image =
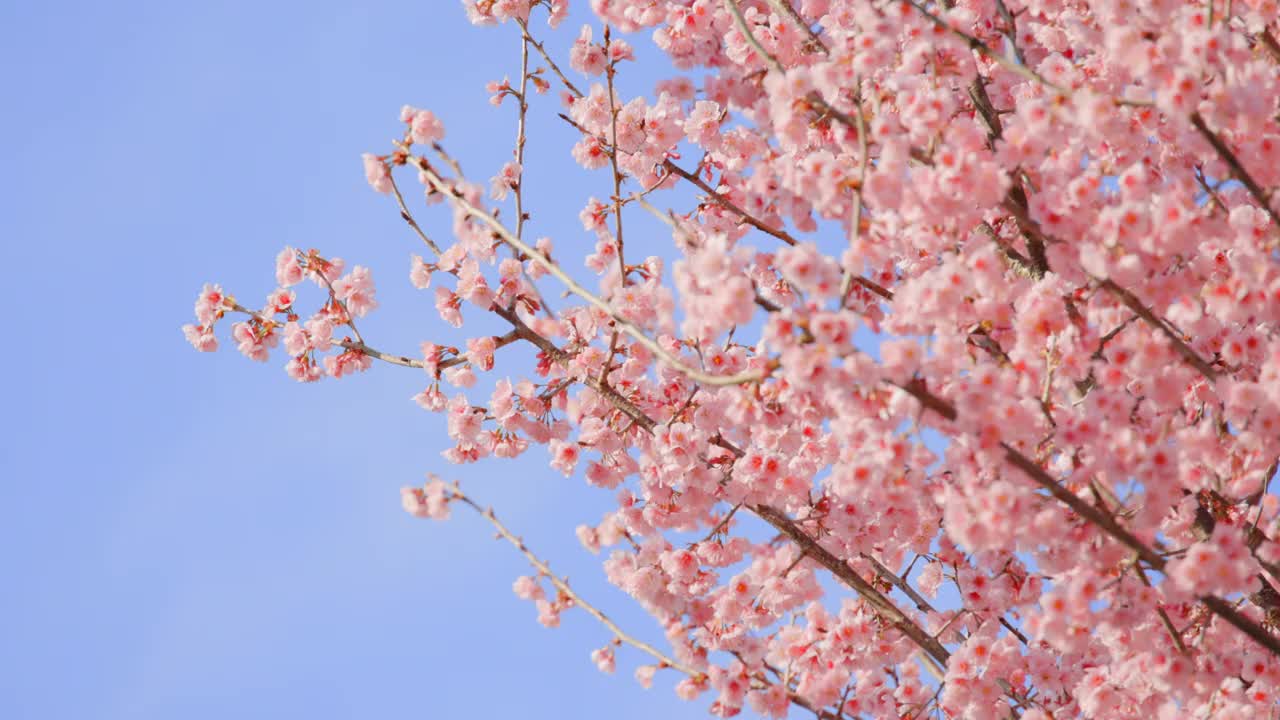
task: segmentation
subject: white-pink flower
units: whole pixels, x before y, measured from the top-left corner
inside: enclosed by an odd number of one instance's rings
[[[371,187],[376,191],[385,194],[391,192],[394,187],[389,168],[383,160],[374,154],[366,153],[362,155],[366,178]]]

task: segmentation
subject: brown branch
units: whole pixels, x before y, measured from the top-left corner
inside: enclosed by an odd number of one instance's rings
[[[360,353],[381,361],[400,366],[421,369],[425,367],[424,361],[411,358],[407,356],[387,353],[375,349],[362,342],[350,340],[334,341],[334,344],[351,351]]]
[[[999,240],[994,231],[990,229],[990,235],[1005,251],[1010,258],[1018,257],[1020,266],[1027,268],[1036,279],[1042,278],[1050,270],[1045,249],[1045,239],[1039,228],[1030,218],[1028,197],[1021,181],[1015,174],[1004,204],[1014,217],[1026,241],[1028,253],[1031,257],[1029,263]],[[994,149],[996,141],[1002,137],[1002,122],[985,89],[985,79],[978,74],[968,87],[968,93],[978,113],[988,127],[988,145]]]
[[[624,257],[624,230],[622,212],[623,201],[621,187],[623,179],[618,162],[618,142],[617,123],[619,111],[616,106],[614,78],[616,71],[616,65],[612,58],[610,47],[611,35],[610,28],[606,24],[604,32],[604,51],[609,62],[606,71],[610,118],[611,136],[609,150],[609,157],[612,169],[616,251],[620,283],[624,288],[628,283],[627,270]],[[599,379],[602,384],[607,381],[618,346],[620,329],[615,325],[611,334],[608,353],[600,371]]]
[[[768,0],[770,6],[789,18],[809,36],[809,42],[815,49],[819,50],[824,54],[829,54],[829,49],[820,37],[787,0]]]
[[[1157,613],[1168,634],[1180,653],[1185,655],[1187,651],[1180,634],[1177,630],[1167,612],[1161,607],[1156,607]],[[1134,567],[1137,574],[1144,585],[1150,588],[1152,585],[1143,568],[1135,563]]]
[[[774,507],[766,505],[755,505],[750,508],[760,517],[789,538],[807,555],[826,568],[858,594],[895,628],[913,641],[940,665],[945,666],[951,654],[940,642],[926,633],[919,625],[905,615],[893,603],[859,575],[844,561],[834,555],[802,530],[796,522]]]
[[[1025,58],[1017,42],[1017,32],[1016,17],[1008,8],[1003,0],[995,0],[997,11],[1005,23],[1005,27],[1001,31],[1013,52],[1017,62],[1022,65],[1026,64]]]
[[[1190,121],[1197,130],[1210,144],[1222,160],[1227,164],[1235,178],[1245,186],[1255,201],[1267,212],[1273,223],[1273,229],[1280,229],[1280,217],[1270,203],[1269,193],[1265,192],[1244,166],[1235,154],[1217,134],[1208,127],[1198,111],[1191,114]]]
[[[399,207],[401,217],[415,232],[424,243],[438,256],[443,253],[440,249],[425,233],[411,214],[394,178],[394,173],[388,172],[388,177],[390,181],[394,197]]]
[[[1157,571],[1164,571],[1166,560],[1116,521],[1113,517],[1088,503],[1066,488],[1046,472],[1034,461],[1007,443],[1000,442],[1007,461],[1081,517],[1134,552],[1136,556]],[[1280,639],[1269,633],[1260,625],[1247,617],[1231,604],[1219,597],[1208,595],[1198,598],[1210,611],[1274,654],[1280,657]],[[935,410],[946,419],[954,421],[958,415],[953,405],[925,390],[922,383],[910,383],[898,386],[913,396],[927,408]]]
[[[863,190],[865,185],[869,161],[869,144],[867,134],[867,129],[860,97],[861,89],[861,77],[857,81],[859,95],[854,96],[856,130],[858,134],[859,156],[859,170],[858,185],[854,194],[854,207],[850,230],[850,247],[855,246],[860,239],[863,207]],[[855,274],[852,268],[844,268],[840,292],[842,304],[847,297]]]
[[[934,614],[937,610],[903,578],[895,573],[870,554],[864,552],[859,555],[871,564],[877,575],[897,588],[909,597],[920,611]]]
[[[1204,377],[1211,382],[1215,382],[1220,374],[1216,371],[1164,323],[1131,292],[1108,279],[1099,279],[1099,285],[1115,296],[1148,325],[1162,334],[1169,340],[1177,352]]]
[[[747,224],[780,240],[788,245],[797,245],[797,240],[787,232],[773,228],[746,212],[724,195],[712,188],[697,175],[685,170],[670,160],[665,160],[664,167],[670,172],[692,183],[705,193],[710,200],[738,216]]]
[[[575,97],[580,98],[585,96],[565,74],[551,57],[549,53],[542,44],[535,40],[528,31],[527,23],[524,20],[516,19],[522,31],[524,39],[536,50],[548,64],[553,73],[555,73],[564,85]]]
[[[524,149],[526,142],[526,119],[528,108],[527,98],[529,77],[529,34],[523,31],[521,43],[521,76],[519,93],[516,98],[518,102],[518,118],[514,154],[516,163],[520,168],[520,174],[513,189],[516,218],[515,235],[522,238],[525,219],[523,204]]]
[[[1120,524],[1109,514],[1090,504],[1066,488],[1046,472],[1034,461],[1010,445],[1002,442],[1006,460],[1030,478],[1078,515],[1093,524],[1131,550],[1152,568],[1162,571],[1166,560]]]
[[[422,369],[426,366],[424,361],[405,356],[382,352],[369,346],[362,341],[342,340],[333,343],[348,350],[361,353],[378,360],[392,364],[407,367]],[[504,347],[522,338],[516,331],[511,331],[501,336],[494,336],[495,342],[495,349]],[[464,354],[439,361],[437,368],[441,370],[446,369],[468,362],[468,358]]]
[[[1258,39],[1275,62],[1280,63],[1280,44],[1268,28],[1264,28],[1262,32],[1258,34]]]
[[[698,176],[685,170],[668,159],[663,165],[669,172],[692,183],[706,194],[714,202],[740,217],[742,221],[790,245],[795,245],[798,241],[785,231],[774,229],[742,209],[722,194],[712,188]],[[893,300],[894,293],[876,282],[860,275],[852,275],[852,281],[887,300]],[[657,214],[662,215],[654,208],[649,208]]]

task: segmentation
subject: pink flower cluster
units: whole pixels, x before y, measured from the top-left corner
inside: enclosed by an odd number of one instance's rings
[[[512,156],[485,188],[462,177],[435,112],[404,107],[401,140],[364,160],[365,175],[427,248],[411,258],[409,283],[431,293],[443,336],[409,357],[367,345],[356,324],[378,305],[369,269],[286,248],[264,307],[249,309],[215,285],[205,285],[184,335],[201,352],[217,349],[216,322],[234,313],[231,336],[244,356],[265,361],[283,338],[290,375],[302,381],[366,370],[375,360],[425,370],[428,385],[413,398],[440,418],[452,464],[539,454],[552,470],[610,492],[615,502],[597,524],[576,527],[583,548],[602,555],[605,575],[656,619],[664,637],[641,642],[619,629],[590,659],[604,673],[647,653],[635,676],[643,687],[670,671],[680,698],[707,697],[713,715],[921,718],[1115,718],[1276,717],[1280,697],[1280,497],[1273,490],[1280,449],[1280,9],[1273,0],[1239,2],[746,0],[591,0],[597,20],[555,46],[532,20],[563,21],[569,4],[558,0],[466,0],[471,22],[503,27],[532,59],[525,73],[490,84],[489,93],[523,128]],[[544,173],[523,155],[527,114],[545,109],[526,90],[561,85],[565,124],[574,135],[557,156],[601,181],[594,197],[574,199],[589,250],[564,258],[581,238],[528,240],[526,184]],[[514,585],[548,627],[580,601],[539,564]],[[625,91],[645,36],[677,71],[643,95]],[[407,512],[440,520],[459,502],[451,487],[435,480],[402,493]],[[293,287],[310,278],[322,291],[319,309],[307,316]],[[640,218],[665,222],[672,245],[658,250]],[[446,203],[452,213],[428,229],[423,204]]]

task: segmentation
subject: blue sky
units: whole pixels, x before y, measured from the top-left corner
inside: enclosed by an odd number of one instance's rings
[[[538,452],[524,462],[451,468],[441,460],[443,424],[407,400],[424,385],[421,373],[388,367],[348,380],[301,387],[284,376],[282,356],[258,366],[227,348],[215,355],[196,355],[178,332],[202,283],[215,281],[255,305],[272,289],[272,259],[284,244],[315,248],[373,268],[383,308],[361,324],[367,339],[389,350],[412,352],[422,339],[451,339],[424,295],[407,284],[408,256],[419,251],[388,200],[367,189],[359,153],[386,149],[403,103],[435,109],[449,126],[448,144],[475,180],[485,181],[510,155],[512,108],[491,108],[483,84],[519,70],[514,28],[472,29],[455,1],[431,2],[9,3],[0,4],[0,71],[8,97],[0,125],[6,157],[0,223],[9,272],[0,287],[8,328],[3,364],[7,404],[0,450],[0,549],[6,588],[0,600],[0,718],[526,717],[703,717],[705,703],[685,704],[669,691],[675,677],[662,675],[647,693],[629,677],[640,656],[621,651],[617,676],[601,675],[588,658],[609,636],[583,613],[569,613],[560,630],[543,629],[509,586],[528,566],[473,516],[438,524],[412,519],[399,509],[398,489],[433,470],[461,479],[577,587],[639,636],[660,641],[658,627],[604,580],[599,564],[573,538],[574,525],[597,521],[612,498],[549,469]],[[608,193],[606,175],[577,172],[565,164],[573,135],[557,121],[532,123],[529,166],[550,168],[530,181],[533,234],[554,236],[567,257],[590,246],[576,216],[587,195]],[[570,21],[552,43],[565,48],[581,23]],[[443,236],[443,215],[425,215]],[[539,101],[547,119],[556,100]]]

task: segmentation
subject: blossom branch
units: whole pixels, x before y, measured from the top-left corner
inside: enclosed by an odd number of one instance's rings
[[[733,17],[736,25],[744,38],[758,54],[762,60],[766,61],[775,71],[781,74],[785,74],[786,70],[776,58],[763,47],[750,28],[738,4],[738,0],[724,0],[724,5]]]
[[[616,106],[614,78],[616,71],[616,64],[611,51],[611,28],[606,24],[604,32],[604,51],[607,58],[606,73],[611,135],[608,153],[611,165],[613,186],[613,205],[615,224],[615,246],[620,283],[624,288],[628,283],[628,274],[624,256],[623,200],[621,187],[623,179],[618,160],[618,129],[617,125],[619,110]],[[611,333],[608,352],[600,373],[601,384],[607,381],[615,356],[618,350],[619,328],[615,325]]]
[[[776,229],[751,215],[737,205],[730,199],[711,187],[696,174],[683,169],[669,159],[664,161],[664,167],[670,172],[690,182],[703,191],[710,200],[740,217],[743,222],[792,246],[796,245],[798,241],[784,230]]]
[[[1082,499],[1064,487],[1032,460],[1011,445],[1001,441],[1000,446],[1004,451],[1006,460],[1079,516],[1128,548],[1152,569],[1163,571],[1167,564],[1165,558],[1144,543],[1110,516]],[[1273,654],[1280,656],[1280,640],[1240,612],[1230,603],[1216,596],[1206,595],[1198,598],[1207,608]],[[947,419],[953,421],[959,416],[953,405],[926,390],[919,383],[909,383],[896,386],[912,395],[926,407],[934,410]]]
[[[524,39],[537,51],[548,64],[551,70],[560,80],[569,92],[578,98],[584,97],[583,93],[579,90],[573,82],[569,80],[565,74],[551,57],[544,45],[532,37],[528,30],[527,22],[523,20],[518,20],[518,24],[522,31]]]
[[[1170,342],[1176,351],[1203,376],[1212,383],[1218,379],[1219,373],[1215,370],[1149,309],[1130,291],[1118,285],[1109,279],[1098,280],[1100,286],[1116,297],[1149,326],[1163,334]]]
[[[927,9],[917,0],[904,0],[908,4],[939,29],[962,41],[972,50],[1012,72],[1028,80],[1038,83],[1060,95],[1070,95],[1069,90],[1051,82],[1028,67],[1011,60],[973,36],[960,30]]]
[[[462,492],[459,485],[455,483],[451,487],[451,499],[459,501],[469,507],[486,520],[495,528],[499,536],[507,541],[525,556],[529,563],[553,584],[557,590],[608,628],[618,640],[648,654],[658,660],[661,667],[668,667],[684,673],[697,681],[706,677],[705,673],[670,657],[649,643],[631,636],[600,610],[582,598],[564,579],[553,573],[548,564],[532,552],[521,539],[513,534],[497,517],[492,508],[483,508]]]
[[[1280,228],[1280,215],[1272,206],[1269,193],[1263,190],[1256,180],[1244,167],[1242,163],[1236,155],[1217,134],[1208,127],[1199,111],[1191,113],[1190,120],[1195,128],[1209,143],[1222,160],[1227,164],[1235,178],[1243,184],[1254,199],[1268,215],[1272,219],[1273,229]]]
[[[756,505],[751,508],[756,514],[790,539],[807,555],[819,563],[856,592],[894,627],[920,647],[940,667],[945,667],[950,657],[949,651],[937,640],[929,635],[916,623],[908,617],[891,601],[860,576],[844,561],[838,558],[802,530],[794,521],[779,510],[767,505]]]
[[[855,95],[854,118],[858,135],[859,157],[859,168],[858,185],[854,193],[854,204],[850,230],[850,247],[856,246],[860,237],[863,207],[863,195],[869,162],[869,145],[867,135],[867,129],[860,97]],[[847,296],[857,273],[851,268],[844,268],[840,292],[842,303]],[[857,82],[857,93],[861,94],[861,77]]]
[[[524,153],[526,141],[526,118],[528,110],[529,56],[529,37],[527,32],[522,32],[521,43],[521,69],[520,90],[516,98],[518,103],[518,118],[514,154],[515,162],[519,170],[513,189],[516,218],[515,236],[522,237],[525,220],[525,213],[523,208],[524,168]]]
[[[809,42],[815,49],[819,50],[824,54],[829,54],[829,50],[818,34],[791,4],[786,0],[768,0],[770,6],[791,20],[809,36]]]
[[[426,369],[426,363],[422,360],[415,359],[402,355],[397,355],[383,352],[369,346],[362,341],[342,340],[334,343],[348,350],[359,352],[381,361],[400,366],[422,369]],[[495,336],[495,349],[502,348],[524,337],[518,332],[514,330],[500,336]],[[439,370],[444,370],[468,362],[468,358],[464,355],[456,355],[455,357],[443,359],[434,366]]]
[[[941,677],[940,667],[945,667],[949,654],[944,646],[898,609],[896,605],[863,579],[844,562],[822,547],[781,510],[767,505],[751,505],[749,509],[792,540],[800,547],[802,554],[811,556],[862,597],[878,613],[926,652],[939,666],[927,665]],[[586,384],[605,398],[647,432],[653,432],[658,423],[610,386],[601,382],[596,378],[587,378]],[[517,331],[559,362],[566,362],[565,352],[549,341],[532,332],[515,314],[498,311],[515,326]],[[715,442],[739,457],[744,454],[740,449],[719,437]]]
[[[421,158],[416,158],[417,166],[436,189],[450,197],[451,201],[491,228],[497,236],[561,281],[569,291],[611,316],[621,329],[663,360],[669,366],[691,379],[704,384],[718,386],[735,385],[759,381],[767,374],[759,370],[751,370],[731,375],[712,375],[687,365],[678,357],[664,348],[616,310],[611,305],[582,286],[547,257],[512,233],[494,217],[471,203],[454,190]]]

